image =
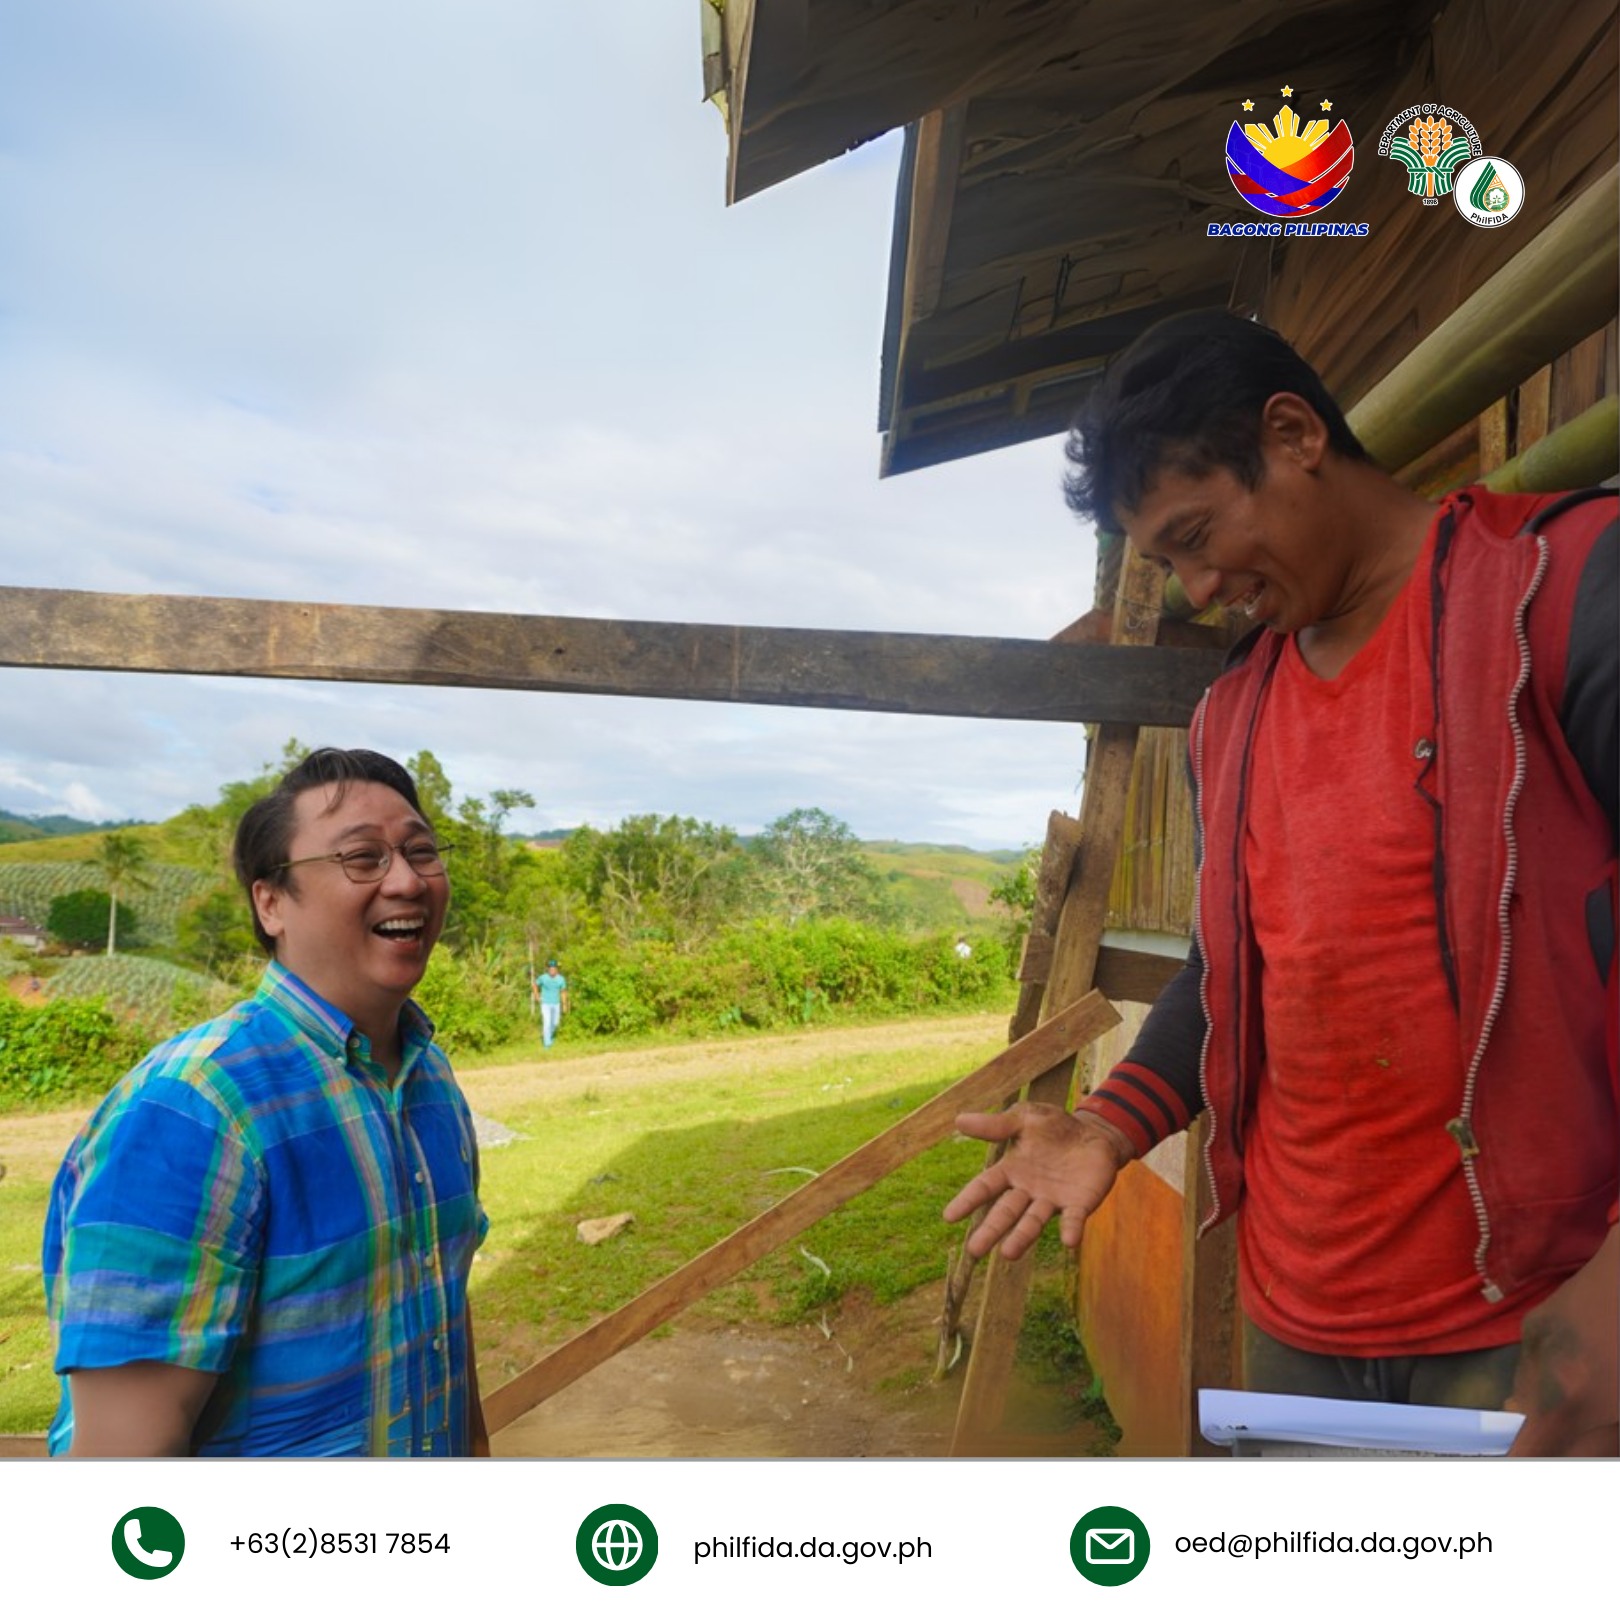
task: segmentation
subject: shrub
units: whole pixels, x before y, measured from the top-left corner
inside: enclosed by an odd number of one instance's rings
[[[101,999],[62,999],[34,1007],[0,991],[0,1107],[34,1106],[108,1088],[145,1053],[150,1043],[142,1031],[119,1020]]]
[[[51,901],[47,917],[46,929],[59,943],[78,949],[95,949],[104,947],[108,939],[112,900],[110,894],[104,890],[85,888],[62,894]],[[121,899],[118,904],[118,942],[128,948],[140,944],[140,920],[135,908]]]
[[[435,1023],[437,1042],[449,1052],[479,1053],[519,1039],[531,1028],[526,967],[521,959],[495,950],[458,952],[440,943],[430,959],[428,969],[413,995]]]

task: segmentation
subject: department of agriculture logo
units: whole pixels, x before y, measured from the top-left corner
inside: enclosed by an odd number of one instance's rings
[[[1406,168],[1409,192],[1420,198],[1424,206],[1436,206],[1440,197],[1452,193],[1458,169],[1472,157],[1479,157],[1482,146],[1473,125],[1459,112],[1442,104],[1424,103],[1408,107],[1388,123],[1378,143],[1378,155],[1401,163]]]
[[[1354,163],[1353,139],[1343,119],[1331,127],[1328,118],[1313,118],[1302,127],[1299,115],[1291,105],[1282,106],[1271,125],[1232,122],[1225,149],[1230,180],[1244,201],[1260,212],[1279,219],[1298,219],[1315,213],[1332,203],[1344,188]],[[1318,111],[1331,114],[1332,100],[1321,99]],[[1286,100],[1294,95],[1294,86],[1284,85],[1280,91]],[[1245,112],[1253,112],[1256,103],[1247,99],[1242,105]]]
[[[119,1567],[128,1575],[141,1580],[159,1579],[174,1572],[183,1557],[185,1542],[184,1532],[177,1518],[162,1509],[148,1506],[131,1510],[115,1523],[111,1539],[112,1553]]]
[[[1077,1521],[1071,1533],[1070,1557],[1079,1573],[1091,1583],[1103,1586],[1118,1586],[1128,1583],[1143,1571],[1150,1556],[1150,1538],[1146,1526],[1135,1514],[1116,1506],[1093,1508]]]
[[[601,1584],[616,1586],[633,1584],[650,1572],[657,1558],[658,1542],[656,1528],[646,1514],[628,1504],[608,1504],[596,1509],[583,1520],[576,1535],[576,1556],[585,1572]]]
[[[1517,170],[1503,159],[1486,156],[1473,159],[1458,170],[1453,199],[1460,214],[1472,224],[1486,229],[1508,223],[1519,211],[1525,199],[1524,183]]]

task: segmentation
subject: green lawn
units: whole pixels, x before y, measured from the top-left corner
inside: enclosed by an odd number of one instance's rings
[[[837,1030],[746,1042],[694,1043],[462,1073],[473,1108],[520,1134],[484,1155],[484,1196],[493,1227],[473,1273],[483,1387],[493,1388],[538,1352],[623,1302],[766,1208],[1002,1048],[998,1018],[899,1024],[882,1031]],[[943,1202],[983,1163],[981,1144],[955,1140],[938,1146],[693,1308],[732,1320],[780,1318],[815,1311],[851,1288],[888,1302],[943,1274],[956,1234],[938,1219]],[[0,1186],[0,1433],[38,1431],[56,1405],[38,1266],[39,1239],[56,1150],[20,1154],[0,1145],[10,1171]],[[579,1219],[631,1210],[636,1223],[618,1239],[588,1248],[574,1234]]]

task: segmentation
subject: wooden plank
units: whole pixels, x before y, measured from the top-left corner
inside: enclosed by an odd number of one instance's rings
[[[1054,810],[1049,816],[1047,835],[1037,873],[1031,920],[1031,937],[1039,935],[1050,940],[1055,934],[1079,846],[1080,825],[1078,819]],[[1009,1040],[1017,1040],[1035,1027],[1038,1021],[1047,979],[1043,977],[1020,984],[1019,999],[1009,1026]]]
[[[1504,397],[1491,404],[1478,418],[1479,447],[1478,460],[1479,476],[1483,478],[1509,461],[1509,419],[1508,400]]]
[[[1076,645],[1000,638],[725,626],[178,596],[132,595],[0,587],[0,665],[552,691],[1074,723],[1129,720],[1145,724],[1185,725],[1202,691],[1220,669],[1219,651]]]
[[[1593,333],[1553,363],[1550,427],[1553,431],[1575,419],[1604,397],[1609,341],[1613,326],[1612,322],[1608,327]]]
[[[1099,951],[1095,969],[1095,984],[1112,1002],[1123,1000],[1151,1004],[1184,966],[1185,962],[1165,955],[1104,945]]]
[[[1080,822],[1062,812],[1054,811],[1049,814],[1048,829],[1036,877],[1030,925],[1020,969],[1019,999],[1009,1025],[1009,1043],[1019,1040],[1037,1026],[1051,966],[1057,928],[1079,846]],[[935,1378],[943,1378],[955,1363],[960,1320],[977,1263],[968,1250],[966,1239],[984,1216],[980,1209],[972,1217],[947,1276],[937,1336]],[[986,1149],[985,1168],[992,1166],[1005,1150],[1005,1144],[991,1143]],[[1017,1095],[1011,1093],[999,1106],[1007,1106]]]
[[[1547,435],[1550,422],[1552,367],[1546,364],[1525,380],[1519,387],[1515,454],[1520,455]]]
[[[1032,932],[1026,937],[1016,976],[1021,983],[1031,983],[1043,986],[1048,982],[1054,951],[1054,941],[1051,935]]]
[[[1099,992],[1082,997],[1028,1035],[715,1245],[517,1375],[483,1401],[488,1430],[497,1431],[626,1346],[633,1343],[922,1152],[951,1136],[958,1113],[993,1106],[1036,1074],[1073,1055],[1118,1023],[1118,1015]]]
[[[1112,879],[1121,844],[1138,727],[1113,724],[1099,727],[1087,762],[1079,825],[1079,848],[1058,928],[1046,1006],[1061,1006],[1092,990]],[[1034,1250],[1009,1263],[998,1249],[989,1259],[976,1330],[953,1435],[951,1455],[970,1455],[981,1451],[1000,1426],[1033,1266]],[[1124,555],[1114,617],[1114,645],[1150,648],[1157,634],[1162,602],[1161,576],[1157,566],[1128,547]],[[1061,1107],[1068,1105],[1073,1075],[1072,1060],[1057,1063],[1029,1083],[1027,1098]]]

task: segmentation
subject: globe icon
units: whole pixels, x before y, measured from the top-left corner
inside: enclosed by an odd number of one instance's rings
[[[620,1571],[628,1570],[639,1560],[643,1551],[643,1540],[636,1526],[624,1519],[610,1519],[601,1524],[592,1535],[591,1546],[593,1554],[604,1568]]]

